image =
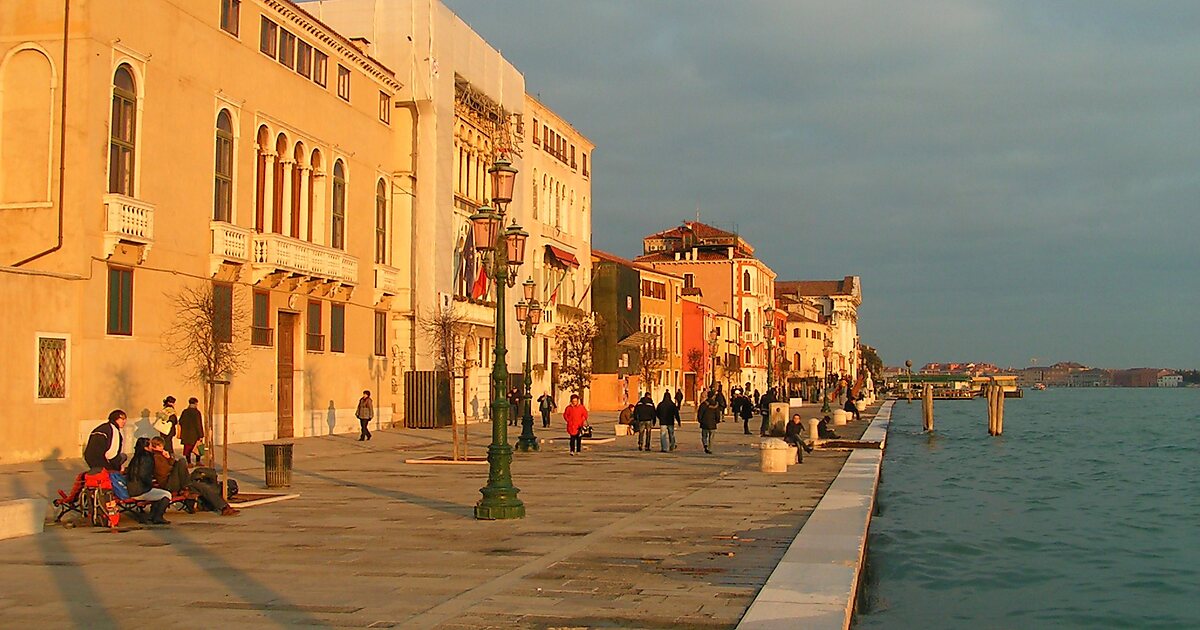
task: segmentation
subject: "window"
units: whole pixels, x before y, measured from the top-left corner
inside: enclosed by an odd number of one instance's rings
[[[133,272],[129,269],[110,267],[108,281],[107,335],[132,335],[132,280]]]
[[[217,118],[216,131],[214,175],[214,204],[213,221],[231,222],[232,210],[233,135],[231,118],[227,110],[221,110]]]
[[[582,153],[582,173],[585,177],[589,176],[588,157],[588,153]]]
[[[572,144],[570,147],[570,165],[572,169],[577,169],[576,151],[576,147]]]
[[[278,28],[274,22],[262,16],[260,30],[260,51],[265,54],[274,58],[276,55]]]
[[[112,115],[110,131],[109,192],[130,196],[134,196],[134,173],[136,130],[136,93],[134,80],[130,67],[122,63],[115,72],[113,80]]]
[[[253,295],[252,310],[251,344],[259,346],[271,346],[273,342],[273,331],[270,325],[270,301],[269,292],[263,291],[254,291]]]
[[[346,195],[346,186],[345,171],[342,161],[338,160],[334,165],[333,188],[333,195],[330,246],[336,249],[344,249],[344,231]]]
[[[748,270],[743,272],[743,291],[747,292],[751,291],[751,281],[749,272]]]
[[[689,289],[694,288],[694,273],[685,273],[683,277],[684,281],[684,288]]]
[[[386,356],[387,350],[387,312],[376,311],[374,314],[374,356]]]
[[[221,4],[220,25],[221,29],[235,36],[239,34],[240,0],[221,0]]]
[[[313,50],[311,45],[301,40],[297,41],[295,71],[306,78],[312,78],[312,66]]]
[[[320,301],[311,301],[308,304],[307,323],[306,346],[307,351],[320,352],[324,350],[324,336],[321,332],[322,328],[322,306]]]
[[[532,141],[535,146],[540,146],[541,142],[539,132],[540,127],[537,119],[534,117],[532,126],[533,132],[533,136]]]
[[[338,67],[338,75],[337,92],[339,97],[346,101],[350,101],[350,78],[351,74],[349,69],[339,64]]]
[[[748,309],[744,311],[743,317],[743,321],[742,326],[743,326],[743,330],[748,332],[751,328],[751,317],[750,312]]]
[[[381,91],[379,94],[379,117],[380,121],[386,124],[390,124],[391,95]]]
[[[801,336],[801,332],[799,328],[794,328],[793,331],[793,338],[800,338]]]
[[[66,399],[68,370],[67,361],[68,344],[65,337],[38,337],[38,384],[37,399]]]
[[[330,326],[330,351],[341,353],[345,351],[345,304],[331,304]]]
[[[381,264],[387,264],[387,247],[388,243],[387,230],[387,204],[385,183],[382,179],[377,182],[375,205],[376,203],[375,252],[375,262]]]
[[[281,133],[277,136],[275,146],[275,159],[273,171],[272,223],[271,232],[283,234],[284,200],[284,189],[286,158],[288,151],[288,141],[285,135]]]
[[[328,56],[322,52],[313,50],[313,65],[312,80],[319,85],[323,87],[327,86],[327,64]]]
[[[213,323],[213,337],[217,342],[232,343],[233,339],[232,331],[233,313],[233,295],[232,284],[213,284],[213,308],[214,312]]]
[[[296,44],[296,36],[282,27],[279,31],[279,47],[277,59],[282,64],[290,69],[295,68]]]

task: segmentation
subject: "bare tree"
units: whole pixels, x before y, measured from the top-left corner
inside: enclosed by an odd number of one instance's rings
[[[688,369],[696,375],[696,381],[701,384],[704,383],[708,363],[705,359],[704,352],[701,348],[693,347],[686,352],[686,357]]]
[[[246,342],[247,312],[243,301],[237,300],[234,288],[224,284],[217,289],[210,283],[182,286],[177,292],[167,296],[174,308],[175,316],[173,324],[164,335],[163,340],[175,366],[182,368],[187,379],[201,386],[204,400],[205,445],[207,464],[213,468],[215,459],[213,409],[217,381],[228,382],[245,368],[248,346]]]
[[[660,383],[661,369],[666,363],[666,350],[658,346],[657,341],[643,347],[639,353],[639,370],[645,392],[650,392]]]
[[[590,388],[592,377],[592,343],[600,332],[603,322],[599,315],[593,313],[589,316],[556,325],[555,332],[561,363],[559,383],[563,388],[582,397],[584,391]]]
[[[459,433],[453,393],[454,379],[461,379],[463,383],[463,393],[462,408],[466,411],[468,390],[467,383],[469,369],[474,365],[474,361],[468,358],[467,349],[472,327],[463,314],[453,305],[431,310],[425,315],[418,318],[420,331],[432,349],[436,369],[448,372],[451,379],[450,414],[452,429],[452,456],[455,461],[467,458],[467,432],[466,423],[463,424],[461,450],[459,443]]]

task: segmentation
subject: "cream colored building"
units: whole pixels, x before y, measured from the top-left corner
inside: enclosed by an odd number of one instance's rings
[[[0,463],[78,456],[82,438],[115,407],[130,413],[130,433],[144,433],[163,396],[200,396],[202,387],[187,381],[162,341],[176,318],[169,296],[183,287],[212,287],[218,297],[218,320],[234,323],[233,311],[244,310],[249,318],[228,332],[248,361],[231,386],[231,441],[355,431],[354,407],[362,389],[374,390],[380,421],[388,423],[397,400],[413,308],[434,302],[434,286],[421,286],[420,300],[412,301],[414,278],[433,270],[449,284],[449,256],[414,255],[421,266],[408,264],[414,240],[450,242],[454,221],[428,221],[435,233],[417,233],[435,207],[451,208],[449,187],[414,215],[417,149],[414,109],[395,106],[412,98],[409,81],[374,59],[369,44],[348,39],[288,1],[100,0],[73,3],[65,28],[62,3],[19,0],[0,3],[0,286],[0,322],[12,347],[0,370],[4,407],[0,421]],[[450,144],[452,123],[433,128]],[[453,163],[445,158],[436,170],[451,176]],[[518,108],[524,92],[517,80],[512,99]]]
[[[858,349],[857,309],[862,303],[861,281],[858,276],[846,276],[842,280],[780,281],[775,283],[775,295],[798,301],[820,310],[820,317],[828,326],[828,337],[831,343],[830,371],[836,375],[848,375],[855,379],[858,373],[861,356]]]
[[[545,308],[542,322],[532,343],[531,358],[532,390],[534,398],[548,391],[554,395],[560,410],[567,405],[557,386],[560,364],[554,331],[557,325],[592,313],[590,285],[592,274],[591,238],[592,218],[591,170],[594,145],[587,137],[533,96],[526,94],[524,118],[528,125],[523,136],[524,170],[517,176],[525,181],[523,190],[529,192],[520,199],[521,223],[530,234],[527,247],[527,262],[521,277],[531,277],[535,283],[535,297]],[[518,358],[524,358],[524,343],[517,339]]]

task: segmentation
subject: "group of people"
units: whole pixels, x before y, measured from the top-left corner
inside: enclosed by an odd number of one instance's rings
[[[200,467],[200,455],[196,446],[204,437],[202,416],[196,406],[198,402],[196,398],[189,399],[189,407],[180,414],[175,413],[173,395],[163,399],[163,406],[151,423],[158,435],[136,438],[133,456],[126,462],[124,428],[128,421],[126,412],[118,409],[112,411],[105,422],[93,429],[84,448],[83,455],[89,474],[108,473],[118,498],[125,491],[129,498],[149,502],[151,506],[147,521],[151,524],[164,525],[170,523],[164,518],[173,498],[187,490],[199,497],[199,504],[227,516],[236,515],[239,511],[227,503],[212,468]],[[183,445],[183,458],[175,458],[174,441],[177,436]],[[194,509],[198,501],[189,498],[184,500],[187,509]],[[189,472],[194,454],[196,467]]]

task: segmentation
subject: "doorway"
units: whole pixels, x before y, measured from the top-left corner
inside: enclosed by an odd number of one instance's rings
[[[293,408],[294,400],[294,339],[297,314],[288,312],[280,311],[278,315],[277,366],[277,438],[290,438],[294,436]]]

